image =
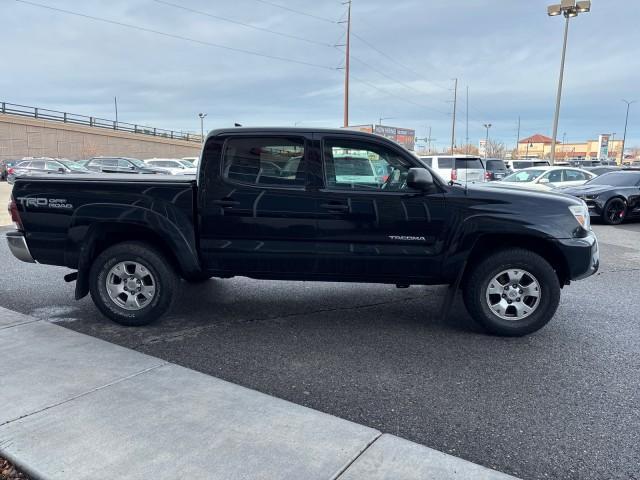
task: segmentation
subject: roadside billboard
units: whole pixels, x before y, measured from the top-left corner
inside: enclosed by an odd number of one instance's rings
[[[599,136],[599,142],[598,140],[599,149],[598,160],[607,160],[609,153],[609,142],[610,134],[603,134]]]

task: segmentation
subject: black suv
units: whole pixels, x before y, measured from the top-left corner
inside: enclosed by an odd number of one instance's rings
[[[139,159],[123,157],[93,157],[85,165],[86,168],[94,172],[113,173],[153,174],[167,174],[166,170],[149,166]]]
[[[482,161],[484,165],[485,171],[485,181],[494,181],[501,180],[505,177],[511,173],[511,171],[503,160],[499,159],[483,159]]]

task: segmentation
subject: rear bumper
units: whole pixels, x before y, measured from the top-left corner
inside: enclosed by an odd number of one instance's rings
[[[594,274],[598,271],[600,262],[598,242],[594,232],[589,232],[589,235],[583,238],[566,239],[558,240],[558,245],[567,261],[569,280],[581,280]]]
[[[16,231],[12,232],[8,232],[6,236],[9,248],[12,254],[18,259],[24,262],[35,263],[35,261],[30,252],[24,234],[21,232]]]

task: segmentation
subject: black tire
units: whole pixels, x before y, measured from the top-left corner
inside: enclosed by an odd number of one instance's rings
[[[171,306],[179,285],[178,277],[166,257],[152,246],[141,242],[123,242],[110,247],[97,256],[90,269],[89,278],[91,296],[97,308],[107,317],[119,324],[127,326],[140,326],[150,324],[164,314]],[[111,270],[124,262],[136,262],[147,275],[143,280],[151,285],[153,289],[148,298],[144,297],[144,292],[141,294],[146,303],[136,310],[130,310],[123,307],[116,301],[125,302],[117,298],[113,300],[110,296],[107,289],[107,281]],[[123,293],[124,299],[134,295]]]
[[[612,198],[606,202],[603,211],[602,216],[603,222],[609,225],[618,225],[623,223],[626,217],[627,205],[625,201],[621,198]]]
[[[560,296],[560,283],[555,271],[545,259],[536,253],[524,249],[512,248],[491,255],[483,261],[472,266],[464,283],[463,299],[470,316],[487,331],[493,334],[503,336],[522,336],[537,331],[548,323],[554,315],[559,304]],[[495,286],[492,280],[501,273],[511,269],[515,271],[525,271],[533,277],[539,285],[539,298],[534,302],[535,308],[532,312],[522,318],[506,319],[499,316],[492,309],[489,304],[489,288]],[[505,316],[510,311],[515,312],[515,308],[508,306],[504,313]],[[527,297],[526,301],[531,303],[534,299]],[[523,302],[526,295],[521,295]]]

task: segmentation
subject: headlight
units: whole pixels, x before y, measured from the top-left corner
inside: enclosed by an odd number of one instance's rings
[[[586,230],[588,230],[591,228],[590,221],[590,217],[589,210],[586,204],[583,201],[581,205],[575,205],[569,206],[569,209],[578,223]]]
[[[597,199],[599,195],[595,194],[593,195],[585,195],[585,197],[584,198],[589,200],[593,200]]]

